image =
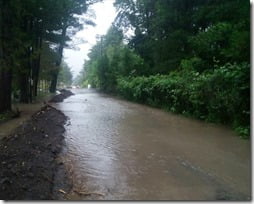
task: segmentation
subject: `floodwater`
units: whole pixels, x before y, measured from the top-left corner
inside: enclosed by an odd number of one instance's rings
[[[132,103],[99,93],[91,89],[73,90],[75,95],[65,99],[63,103],[54,105],[70,118],[66,128],[66,149],[64,154],[65,164],[69,166],[73,187],[72,192],[68,194],[68,199],[77,200],[167,200],[247,200],[251,199],[251,158],[250,141],[242,140],[227,128],[182,117],[143,105]]]

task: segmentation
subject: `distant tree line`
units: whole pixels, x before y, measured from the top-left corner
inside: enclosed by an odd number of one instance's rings
[[[171,111],[204,120],[230,125],[234,128],[243,136],[248,136],[250,129],[250,4],[248,0],[136,0],[116,0],[115,4],[118,14],[112,26],[106,35],[102,37],[92,49],[87,60],[84,65],[84,69],[79,77],[79,81],[85,86],[89,83],[104,91],[119,94],[131,100],[164,108]]]
[[[37,92],[40,77],[50,82],[49,88],[51,92],[55,92],[63,54],[63,49],[69,45],[67,43],[75,33],[81,29],[84,24],[95,25],[92,21],[88,19],[81,20],[80,16],[87,12],[88,6],[101,0],[0,0],[0,113],[11,109],[12,92],[18,90],[20,94],[20,102],[30,103],[38,94]]]

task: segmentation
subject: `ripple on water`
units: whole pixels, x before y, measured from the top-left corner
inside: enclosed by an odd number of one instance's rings
[[[248,142],[240,140],[228,129],[188,119],[145,106],[124,101],[96,93],[92,90],[77,90],[75,95],[56,105],[60,109],[70,118],[70,124],[66,125],[66,166],[68,163],[74,184],[74,189],[87,192],[95,192],[103,195],[93,195],[89,197],[72,192],[72,199],[141,199],[196,200],[212,200],[218,198],[218,189],[223,189],[227,186],[234,191],[242,193],[248,197],[250,193],[250,146]],[[207,179],[210,175],[214,176],[215,180]]]

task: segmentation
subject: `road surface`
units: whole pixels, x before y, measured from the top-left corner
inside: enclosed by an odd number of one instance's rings
[[[251,159],[250,142],[237,137],[234,132],[224,127],[194,120],[143,105],[133,103],[102,94],[90,89],[78,90],[72,90],[75,94],[61,103],[54,105],[71,119],[67,125],[66,138],[65,162],[69,165],[74,187],[74,191],[69,195],[68,199],[136,200],[251,200]]]

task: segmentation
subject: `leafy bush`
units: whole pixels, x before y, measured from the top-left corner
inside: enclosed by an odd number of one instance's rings
[[[117,89],[118,93],[126,98],[134,101],[168,109],[173,112],[183,114],[207,121],[212,122],[230,125],[245,138],[250,134],[250,77],[250,67],[248,63],[236,64],[229,64],[229,63],[222,66],[217,66],[212,70],[206,71],[201,74],[193,69],[184,69],[179,72],[172,72],[168,75],[155,75],[147,77],[130,77],[117,79]]]

